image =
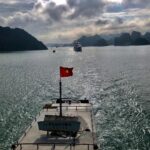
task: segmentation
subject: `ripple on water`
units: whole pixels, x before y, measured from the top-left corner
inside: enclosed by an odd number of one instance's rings
[[[125,80],[122,80],[123,84],[120,83],[118,79],[113,81],[109,87],[105,88],[104,89],[104,94],[101,95],[101,99],[98,103],[99,107],[95,109],[95,113],[97,122],[98,130],[97,134],[99,143],[101,143],[101,148],[105,150],[109,150],[107,149],[114,150],[125,150],[129,149],[133,150],[135,149],[142,150],[147,150],[150,146],[150,138],[149,125],[149,121],[148,114],[144,113],[144,112],[141,106],[136,101],[139,96],[136,90],[132,87],[131,83],[125,82]]]

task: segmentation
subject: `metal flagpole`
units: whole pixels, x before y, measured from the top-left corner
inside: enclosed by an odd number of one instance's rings
[[[59,97],[60,109],[60,117],[62,117],[62,85],[61,78],[60,76],[59,86],[60,98]]]

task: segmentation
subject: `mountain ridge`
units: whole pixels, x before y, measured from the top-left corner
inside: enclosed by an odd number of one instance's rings
[[[20,28],[1,27],[0,25],[0,52],[11,51],[19,51],[36,50],[47,50],[47,48],[42,42],[38,40],[33,36],[24,30]]]
[[[143,45],[150,45],[150,32],[146,32],[146,33],[142,35],[140,32],[136,31],[132,31],[131,33],[123,32],[125,33],[116,34],[115,33],[113,38],[113,34],[111,34],[110,38],[108,34],[107,36],[105,35],[98,35],[98,34],[90,36],[85,36],[85,35],[80,37],[79,39],[78,39],[74,41],[79,41],[82,45],[83,46],[107,46],[111,45],[118,46],[123,46],[138,45],[136,46]]]

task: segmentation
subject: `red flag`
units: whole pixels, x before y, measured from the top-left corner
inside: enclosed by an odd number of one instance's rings
[[[68,77],[73,75],[73,68],[61,67],[60,68],[60,77]]]

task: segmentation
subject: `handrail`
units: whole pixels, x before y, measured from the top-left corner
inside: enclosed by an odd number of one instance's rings
[[[72,110],[77,111],[84,111],[82,110],[86,111],[90,111],[91,110],[91,106],[78,106],[74,105],[76,106],[63,106],[61,107],[67,110],[69,110],[70,107],[70,111],[71,110],[74,111]],[[50,107],[46,107],[48,108],[44,108],[42,109],[47,111],[53,109],[53,106],[52,108]],[[57,112],[59,109],[60,108],[56,108]],[[84,108],[86,109],[81,109]],[[55,107],[55,106],[54,105],[54,107]],[[74,108],[74,109],[73,110],[73,108]]]
[[[18,143],[13,145],[12,146],[12,150],[16,150],[16,147],[17,149],[19,145],[20,149],[21,150],[23,150],[23,148],[21,147],[26,146],[31,146],[29,145],[34,146],[36,146],[36,149],[39,150],[39,146],[53,146],[54,150],[55,150],[56,146],[61,146],[59,145],[67,146],[68,145],[70,148],[71,150],[71,147],[80,146],[87,146],[87,150],[90,150],[90,146],[93,146],[94,148],[95,144],[90,144],[82,143],[84,144],[76,143],[78,144],[74,143],[65,143],[67,144],[62,143]]]
[[[73,106],[69,106],[65,105],[67,106],[61,106],[64,107],[87,107],[85,108],[90,107],[91,109],[91,106],[75,106],[77,105]],[[42,109],[46,109],[48,108],[44,108]],[[55,107],[55,106],[54,105],[54,107]]]

